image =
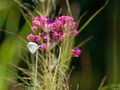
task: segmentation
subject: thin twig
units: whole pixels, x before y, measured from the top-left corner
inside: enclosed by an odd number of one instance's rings
[[[70,6],[69,0],[66,0],[66,2],[69,14],[70,14],[71,17],[72,15],[72,14]]]
[[[5,30],[0,28],[0,31],[2,31],[6,33],[10,34],[16,37],[26,44],[27,42],[21,37],[15,33],[13,32],[9,32],[11,31]]]
[[[78,48],[84,45],[88,42],[94,37],[92,36],[90,36],[78,45],[76,47]]]
[[[88,13],[87,11],[81,15],[78,20],[77,23],[76,27],[78,27],[82,18]]]
[[[81,33],[84,29],[95,17],[104,9],[108,2],[108,0],[106,0],[105,4],[92,15],[86,22],[79,30]]]
[[[37,81],[37,77],[38,69],[37,71],[38,65],[38,51],[36,54],[36,58],[35,69],[35,73],[34,86],[34,90],[36,90]]]
[[[77,86],[76,90],[79,90],[79,84],[77,84]]]
[[[99,86],[98,90],[100,90],[104,84],[107,78],[107,76],[105,75],[102,80]]]
[[[26,11],[27,11],[30,16],[33,17],[34,17],[32,13],[33,12],[29,12],[31,11],[17,0],[14,0],[18,5]]]

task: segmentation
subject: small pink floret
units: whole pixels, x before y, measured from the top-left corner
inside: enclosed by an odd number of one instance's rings
[[[62,41],[63,40],[63,36],[62,32],[59,32],[58,35],[59,40]]]
[[[32,21],[32,30],[33,32],[38,29],[44,28],[49,29],[49,26],[50,22],[49,18],[48,18],[41,16],[37,16],[33,18]]]
[[[27,40],[30,41],[35,41],[35,35],[31,34],[30,34],[28,35],[27,36]]]
[[[81,53],[81,50],[78,48],[74,48],[70,51],[72,51],[72,56],[75,57],[79,57]]]
[[[41,44],[39,48],[41,52],[44,52],[46,49],[47,45],[45,44]]]
[[[74,29],[73,32],[74,36],[77,36],[79,33],[80,32],[76,29]]]
[[[60,16],[56,18],[55,19],[53,25],[54,28],[52,28],[56,30],[57,28],[58,30],[65,29],[66,30],[75,29],[76,25],[76,23],[72,17],[68,16]]]
[[[54,31],[52,34],[52,38],[55,39],[59,38],[58,37],[58,33]]]
[[[32,26],[32,32],[36,32],[38,28],[36,27],[38,26]]]

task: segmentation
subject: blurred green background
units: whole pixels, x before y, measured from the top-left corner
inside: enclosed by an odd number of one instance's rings
[[[104,83],[103,84],[104,88],[102,89],[107,90],[120,90],[120,78],[119,79],[120,71],[120,40],[119,41],[120,35],[120,5],[119,0],[109,0],[108,4],[102,12],[95,17],[92,21],[80,34],[76,39],[76,45],[80,42],[84,41],[84,40],[90,36],[94,37],[87,43],[81,47],[82,51],[82,55],[79,59],[73,58],[72,62],[70,66],[71,70],[73,68],[70,79],[72,90],[76,90],[77,86],[78,87],[80,88],[77,90],[97,90],[100,85],[100,84],[104,77],[106,78]],[[19,64],[20,60],[19,61],[19,56],[24,50],[25,44],[20,40],[18,36],[23,37],[21,38],[26,39],[26,35],[30,32],[30,27],[25,21],[22,14],[21,13],[19,7],[19,5],[12,0],[0,0],[0,90],[19,90],[18,88],[14,88],[15,86],[10,83],[13,79],[14,81],[14,76],[10,71],[14,70],[13,69],[12,64]],[[88,20],[90,16],[102,6],[104,5],[105,1],[106,0],[70,0],[70,3],[73,15],[76,20],[77,20],[80,15],[87,11],[87,13],[82,19],[80,23],[79,28]],[[57,5],[57,13],[61,8],[62,10],[62,14],[66,14],[66,7],[65,0],[59,0],[59,2]],[[19,0],[27,6],[25,7],[31,7],[29,6],[33,5],[32,0]],[[116,86],[112,88],[119,88],[117,89],[106,89],[111,87],[113,86],[111,85]],[[31,4],[29,5],[26,4]]]

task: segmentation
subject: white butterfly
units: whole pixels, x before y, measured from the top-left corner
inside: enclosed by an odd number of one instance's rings
[[[37,44],[33,42],[28,42],[27,46],[30,52],[33,54],[38,50],[40,46]]]

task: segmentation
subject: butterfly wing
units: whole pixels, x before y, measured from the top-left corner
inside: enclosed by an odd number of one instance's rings
[[[39,49],[39,45],[33,42],[28,42],[27,46],[30,52],[33,54]]]

